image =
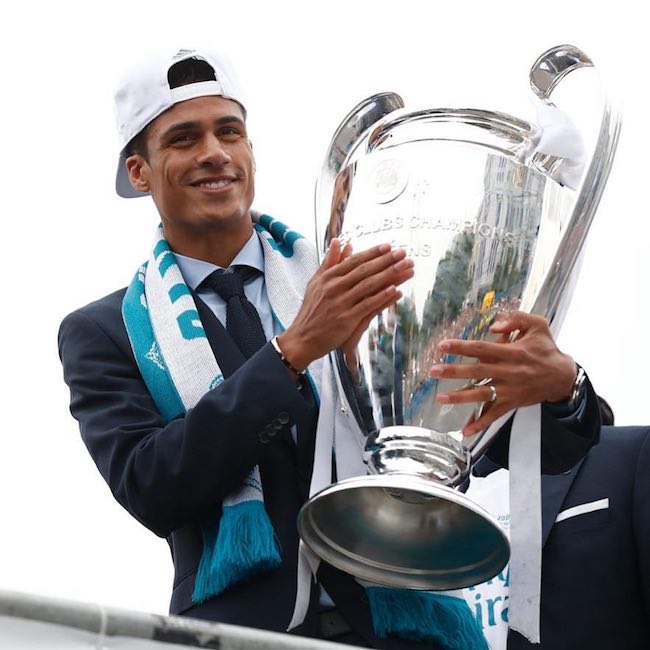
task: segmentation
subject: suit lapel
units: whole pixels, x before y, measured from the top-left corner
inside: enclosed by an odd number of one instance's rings
[[[583,460],[581,460],[570,471],[565,474],[557,475],[542,475],[541,480],[542,504],[542,545],[545,545],[551,530],[568,492],[578,472]]]

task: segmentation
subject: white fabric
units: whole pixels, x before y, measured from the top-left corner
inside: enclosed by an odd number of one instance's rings
[[[558,182],[574,190],[578,188],[586,163],[586,151],[581,133],[568,116],[554,105],[536,102],[536,123],[537,129],[532,138],[532,149],[522,151],[522,157],[526,157],[532,153],[539,153],[555,156],[562,159],[560,163],[551,173],[551,177]]]
[[[541,404],[537,404],[506,413],[497,420],[487,429],[487,434],[497,431],[514,414],[511,430],[509,454],[509,496],[503,495],[503,506],[494,505],[487,509],[493,513],[510,511],[509,519],[511,554],[508,576],[509,587],[508,602],[508,617],[510,626],[534,643],[540,643],[541,563],[542,541],[541,502]]]
[[[224,91],[221,85],[218,81],[205,81],[186,85],[171,89],[170,95],[173,103],[177,103],[191,99],[204,96],[222,96]]]
[[[593,512],[609,508],[609,498],[605,498],[585,504],[582,504],[572,507],[560,512],[557,516],[555,523],[557,523],[576,516]]]
[[[337,410],[337,400],[334,381],[331,354],[323,358],[322,368],[319,415],[317,425],[313,469],[309,492],[310,498],[332,483],[332,451],[335,433]],[[301,541],[299,545],[299,550],[296,600],[292,618],[287,629],[291,630],[303,622],[308,609],[312,582],[321,560]]]
[[[509,600],[509,586],[510,570],[508,565],[495,577],[481,584],[464,589],[463,596],[482,628],[484,634],[492,650],[507,650]],[[504,469],[500,469],[484,477],[470,476],[470,482],[466,495],[484,508],[495,517],[504,533],[509,537],[510,529],[509,486],[509,472]]]
[[[510,527],[511,552],[510,565],[511,570],[509,623],[511,628],[519,632],[532,643],[540,643],[541,564],[542,538],[541,509],[541,404],[536,404],[516,410],[512,426],[509,453],[511,522]]]
[[[194,300],[189,292],[172,302],[169,296],[173,287],[184,284],[184,280],[179,267],[175,262],[168,266],[163,274],[160,269],[164,269],[172,253],[168,248],[156,257],[151,253],[145,276],[145,292],[149,316],[155,338],[158,343],[179,396],[186,410],[194,407],[201,397],[213,387],[216,378],[221,374],[208,340],[205,336],[191,339],[185,338],[176,323],[179,315],[195,309]],[[162,228],[158,226],[152,250],[164,239]],[[196,313],[197,320],[192,324],[197,328],[202,327]]]

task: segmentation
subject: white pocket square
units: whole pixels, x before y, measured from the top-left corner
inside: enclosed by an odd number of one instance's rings
[[[609,498],[605,498],[599,500],[575,506],[562,511],[558,514],[555,523],[580,515],[609,508]]]

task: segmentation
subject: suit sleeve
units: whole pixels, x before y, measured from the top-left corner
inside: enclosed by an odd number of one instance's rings
[[[293,419],[308,407],[270,344],[263,347],[229,378],[206,394],[185,416],[168,423],[162,419],[142,379],[121,324],[104,326],[84,311],[76,311],[63,321],[59,334],[59,351],[71,397],[71,412],[79,423],[82,437],[99,470],[116,498],[133,516],[159,536],[165,536],[182,525],[200,518],[218,505],[225,495],[237,488],[251,469],[259,463],[278,430],[291,425]]]
[[[599,403],[595,392],[587,377],[584,401],[576,414],[560,419],[556,418],[552,407],[542,405],[541,416],[541,471],[545,474],[559,474],[569,471],[587,452],[592,446],[598,442],[601,425]],[[508,455],[512,417],[504,425],[487,452],[487,456],[501,467],[508,468]]]
[[[644,605],[647,621],[650,621],[650,468],[650,430],[646,435],[637,459],[632,506],[634,535],[636,541],[640,581],[644,601]]]

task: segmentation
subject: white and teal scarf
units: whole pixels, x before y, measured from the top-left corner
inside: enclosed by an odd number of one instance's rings
[[[147,387],[164,419],[169,422],[193,407],[206,392],[218,386],[224,379],[208,341],[193,299],[174,256],[159,225],[150,258],[137,272],[126,292],[123,303],[123,317],[136,360]],[[258,468],[254,467],[239,490],[224,498],[219,525],[202,526],[203,552],[197,573],[193,601],[202,602],[251,577],[277,567],[282,561],[271,523],[264,506],[263,488]],[[393,634],[404,638],[435,641],[439,646],[453,650],[488,648],[474,618],[461,595],[393,590],[366,584],[375,633],[383,637]],[[310,496],[331,484],[332,451],[335,447],[337,476],[342,479],[367,473],[362,458],[364,439],[355,422],[332,367],[332,360],[327,356],[310,364],[307,374],[320,405]],[[253,213],[252,218],[264,252],[266,289],[275,317],[283,329],[293,321],[301,305],[307,283],[318,267],[316,251],[302,236],[268,216]],[[298,585],[294,615],[288,629],[300,625],[306,614],[311,586],[319,561],[301,542],[298,561]]]

